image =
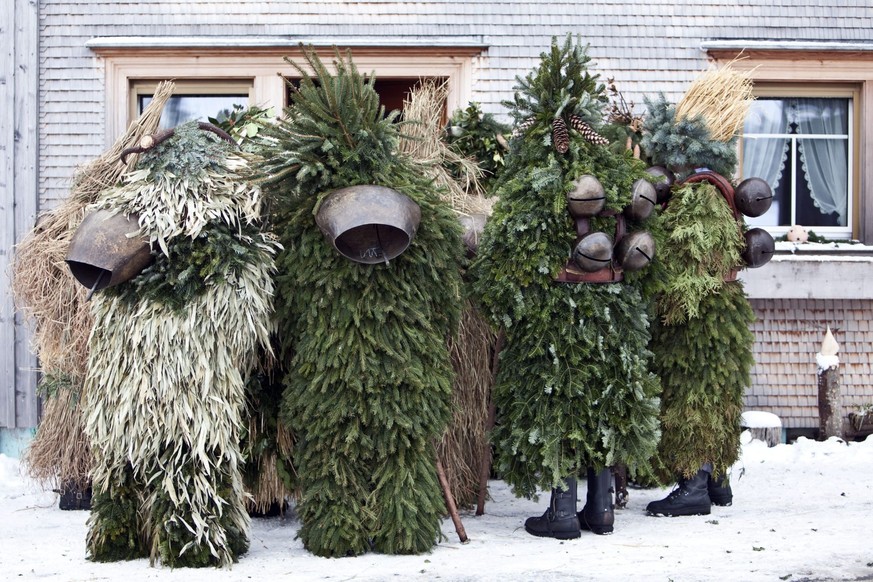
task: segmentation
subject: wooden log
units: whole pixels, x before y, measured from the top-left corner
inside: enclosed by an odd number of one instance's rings
[[[839,346],[828,326],[821,348],[816,357],[818,368],[818,397],[819,419],[819,439],[824,440],[833,436],[844,438],[841,395],[839,377],[839,359],[837,355]]]
[[[836,366],[825,369],[820,369],[818,375],[818,398],[819,420],[819,439],[824,440],[833,436],[844,438],[843,429],[839,370]]]

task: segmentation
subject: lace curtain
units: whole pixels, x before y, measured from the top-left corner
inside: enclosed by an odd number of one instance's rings
[[[804,139],[800,137],[797,142],[805,178],[816,206],[825,214],[837,213],[841,224],[846,225],[848,175],[847,171],[848,151],[848,139]],[[847,109],[844,101],[831,99],[791,99],[789,105],[789,117],[796,125],[799,136],[816,134],[845,135],[848,131]]]
[[[789,99],[759,100],[753,104],[744,126],[744,135],[765,134],[789,134],[793,124],[797,135],[801,169],[815,205],[825,214],[837,213],[840,224],[846,225],[848,178],[848,140],[843,137],[832,139],[803,139],[802,135],[828,135],[845,136],[848,132],[848,114],[847,101],[840,99],[814,98],[793,98]],[[781,137],[745,137],[743,144],[743,178],[756,177],[764,179],[774,191],[781,178],[789,150],[789,139]]]

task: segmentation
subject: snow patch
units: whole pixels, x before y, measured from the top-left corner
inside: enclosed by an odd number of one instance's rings
[[[782,426],[781,419],[776,415],[772,413],[761,411],[744,411],[741,416],[741,426],[747,428],[773,428]]]

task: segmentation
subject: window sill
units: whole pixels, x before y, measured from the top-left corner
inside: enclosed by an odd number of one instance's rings
[[[744,284],[747,295],[754,299],[778,298],[783,299],[873,299],[873,246],[847,243],[802,243],[778,242],[772,260],[762,267],[755,269],[743,269],[738,277]]]

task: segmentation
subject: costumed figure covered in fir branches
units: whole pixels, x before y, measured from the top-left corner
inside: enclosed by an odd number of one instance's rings
[[[449,421],[452,377],[447,338],[455,331],[460,314],[460,263],[462,252],[459,221],[437,194],[429,173],[412,159],[398,152],[399,130],[395,112],[386,116],[373,86],[374,78],[360,75],[349,56],[337,56],[332,73],[312,50],[305,50],[305,66],[290,62],[301,78],[283,118],[267,130],[261,179],[272,200],[275,228],[284,249],[278,257],[277,311],[285,372],[282,414],[297,439],[294,452],[300,495],[296,510],[303,524],[299,534],[308,550],[320,556],[349,556],[373,550],[393,554],[427,552],[438,539],[445,506],[437,478],[435,446]]]
[[[658,458],[660,479],[679,479],[678,487],[664,499],[648,504],[649,514],[674,516],[710,513],[711,504],[728,505],[733,501],[727,472],[739,457],[739,429],[743,392],[750,382],[753,336],[749,328],[754,316],[736,272],[744,266],[758,267],[769,261],[774,249],[773,239],[764,229],[745,229],[741,215],[758,216],[767,211],[773,195],[767,183],[758,178],[747,179],[734,188],[730,180],[736,165],[736,134],[742,126],[751,96],[751,84],[747,77],[728,68],[711,71],[697,80],[676,107],[662,97],[647,101],[648,110],[643,129],[642,147],[664,178],[658,185],[659,201],[665,205],[656,230],[662,276],[659,290],[655,295],[657,317],[652,334],[655,369],[662,381],[661,439]]]
[[[497,473],[521,495],[534,495],[538,488],[552,488],[550,506],[541,517],[530,517],[524,527],[533,535],[566,539],[579,537],[581,528],[603,535],[614,531],[611,466],[622,462],[632,469],[646,465],[658,445],[658,380],[649,370],[647,307],[635,287],[623,282],[623,272],[644,268],[654,256],[652,237],[640,228],[652,210],[656,193],[643,164],[628,152],[614,154],[596,130],[601,125],[606,90],[587,69],[589,55],[569,37],[561,46],[554,39],[550,51],[542,54],[540,67],[518,82],[514,102],[507,103],[518,124],[505,167],[495,190],[499,200],[486,227],[476,263],[476,291],[485,313],[505,336],[494,393],[498,420],[493,432]],[[587,476],[588,494],[582,512],[576,513],[577,476]]]
[[[103,191],[71,242],[67,260],[75,277],[93,291],[93,322],[83,410],[93,453],[93,500],[87,540],[88,558],[100,562],[150,557],[172,567],[226,566],[248,549],[248,519],[243,502],[240,443],[246,379],[260,346],[268,346],[272,312],[274,242],[257,227],[261,203],[260,190],[240,177],[247,164],[237,153],[234,140],[210,124],[189,123],[144,139],[134,150],[142,155],[136,169],[126,175],[122,184]]]

